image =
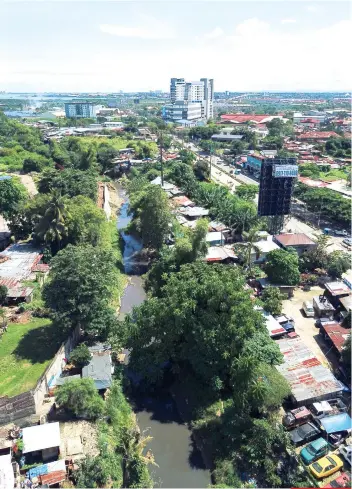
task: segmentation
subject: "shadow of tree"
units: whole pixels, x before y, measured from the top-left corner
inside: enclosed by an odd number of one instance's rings
[[[188,459],[189,464],[191,468],[196,469],[206,470],[207,469],[203,460],[201,451],[199,450],[193,437],[193,435],[191,435],[190,451]]]
[[[43,363],[53,358],[61,344],[63,339],[57,327],[53,322],[53,324],[36,328],[29,331],[22,337],[13,353],[18,360],[29,360],[32,364],[39,363]]]

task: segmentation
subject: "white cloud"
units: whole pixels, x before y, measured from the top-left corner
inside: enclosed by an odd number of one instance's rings
[[[165,25],[160,25],[157,21],[153,21],[148,23],[149,27],[143,27],[139,26],[133,27],[129,27],[121,25],[109,24],[100,24],[99,29],[103,32],[114,36],[121,37],[131,38],[146,39],[154,40],[159,39],[172,39],[174,36],[174,32]]]
[[[218,27],[216,27],[216,28],[204,36],[207,39],[216,39],[224,35],[224,32],[222,28]]]
[[[292,18],[285,18],[287,19],[282,19],[281,22],[283,24],[292,24],[297,22],[296,19]]]
[[[305,9],[306,11],[314,13],[318,11],[318,7],[314,5],[309,5],[305,6]]]

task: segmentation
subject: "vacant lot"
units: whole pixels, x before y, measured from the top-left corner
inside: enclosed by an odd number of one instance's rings
[[[10,397],[17,395],[34,387],[37,381],[55,354],[60,343],[49,319],[42,319],[36,318],[26,324],[9,324],[7,332],[5,332],[0,340],[0,396],[6,395]]]

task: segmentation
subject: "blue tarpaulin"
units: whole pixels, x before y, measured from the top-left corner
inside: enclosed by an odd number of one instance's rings
[[[335,433],[343,431],[352,430],[352,421],[350,416],[346,413],[330,416],[321,419],[320,422],[325,431],[329,434],[331,433]]]

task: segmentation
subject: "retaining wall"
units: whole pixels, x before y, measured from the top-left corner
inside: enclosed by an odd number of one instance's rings
[[[52,361],[48,366],[38,381],[35,387],[31,390],[10,398],[8,396],[0,397],[0,425],[10,423],[17,419],[26,417],[37,413],[42,404],[44,399],[55,379],[61,375],[62,370],[66,363],[65,358],[68,358],[70,353],[76,344],[79,338],[79,328],[77,328],[68,339],[65,343],[62,344]]]

